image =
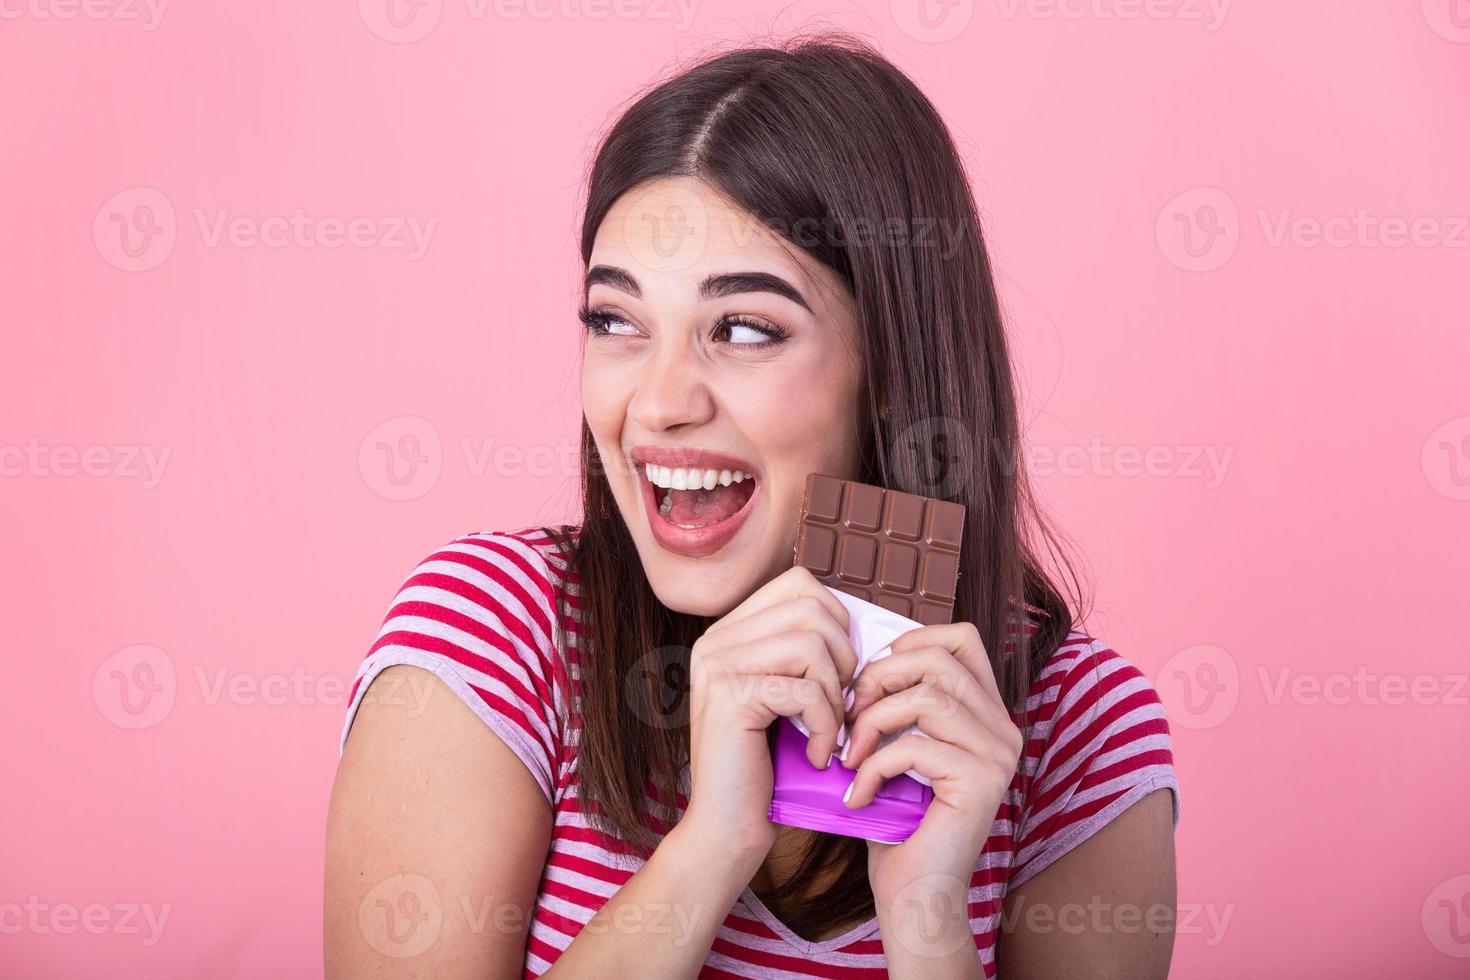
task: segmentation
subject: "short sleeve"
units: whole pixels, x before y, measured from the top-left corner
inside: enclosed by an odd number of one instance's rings
[[[1044,745],[1023,805],[1020,841],[1008,887],[1016,887],[1071,850],[1139,800],[1162,787],[1170,790],[1175,827],[1179,819],[1179,788],[1173,761],[1170,731],[1160,698],[1148,678],[1126,659],[1098,641],[1083,639],[1077,644],[1060,648],[1032,689],[1033,737]]]
[[[518,756],[538,782],[549,801],[554,803],[566,730],[566,675],[557,652],[555,594],[548,560],[534,542],[512,533],[489,532],[459,537],[428,556],[414,568],[393,599],[378,634],[353,681],[339,746],[339,757],[364,694],[380,672],[393,665],[414,665],[434,674],[459,696]]]

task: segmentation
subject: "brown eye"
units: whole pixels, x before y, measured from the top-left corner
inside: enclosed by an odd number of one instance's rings
[[[789,336],[786,330],[772,323],[741,316],[729,316],[721,318],[714,331],[715,338],[724,337],[732,345],[749,349],[773,346],[782,342]]]

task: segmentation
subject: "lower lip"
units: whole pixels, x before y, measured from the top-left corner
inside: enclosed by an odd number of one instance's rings
[[[751,496],[737,512],[724,520],[710,525],[691,529],[681,528],[659,515],[656,489],[646,476],[639,475],[639,481],[642,486],[645,510],[651,531],[656,542],[668,551],[687,557],[706,557],[717,552],[727,544],[741,528],[752,511],[754,503],[761,495],[763,481],[758,480]]]

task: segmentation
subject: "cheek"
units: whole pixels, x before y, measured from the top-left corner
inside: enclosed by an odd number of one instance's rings
[[[628,495],[629,482],[636,482],[636,475],[629,470],[623,451],[624,432],[631,392],[634,387],[626,373],[608,367],[592,358],[585,358],[581,381],[581,397],[583,414],[597,448],[605,476],[621,508],[626,510],[636,505],[636,500]]]
[[[856,382],[844,374],[814,365],[810,370],[770,377],[770,383],[723,399],[740,429],[769,461],[838,474],[856,465],[858,390]]]
[[[627,400],[614,372],[607,371],[590,358],[584,358],[581,385],[581,398],[584,415],[593,434],[600,443],[615,442],[619,437],[626,411]]]

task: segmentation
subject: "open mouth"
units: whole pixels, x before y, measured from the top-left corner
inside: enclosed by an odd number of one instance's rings
[[[728,520],[743,510],[754,494],[757,481],[755,477],[740,470],[661,466],[653,463],[643,465],[643,477],[651,488],[658,518],[680,529],[693,530],[711,527]]]

